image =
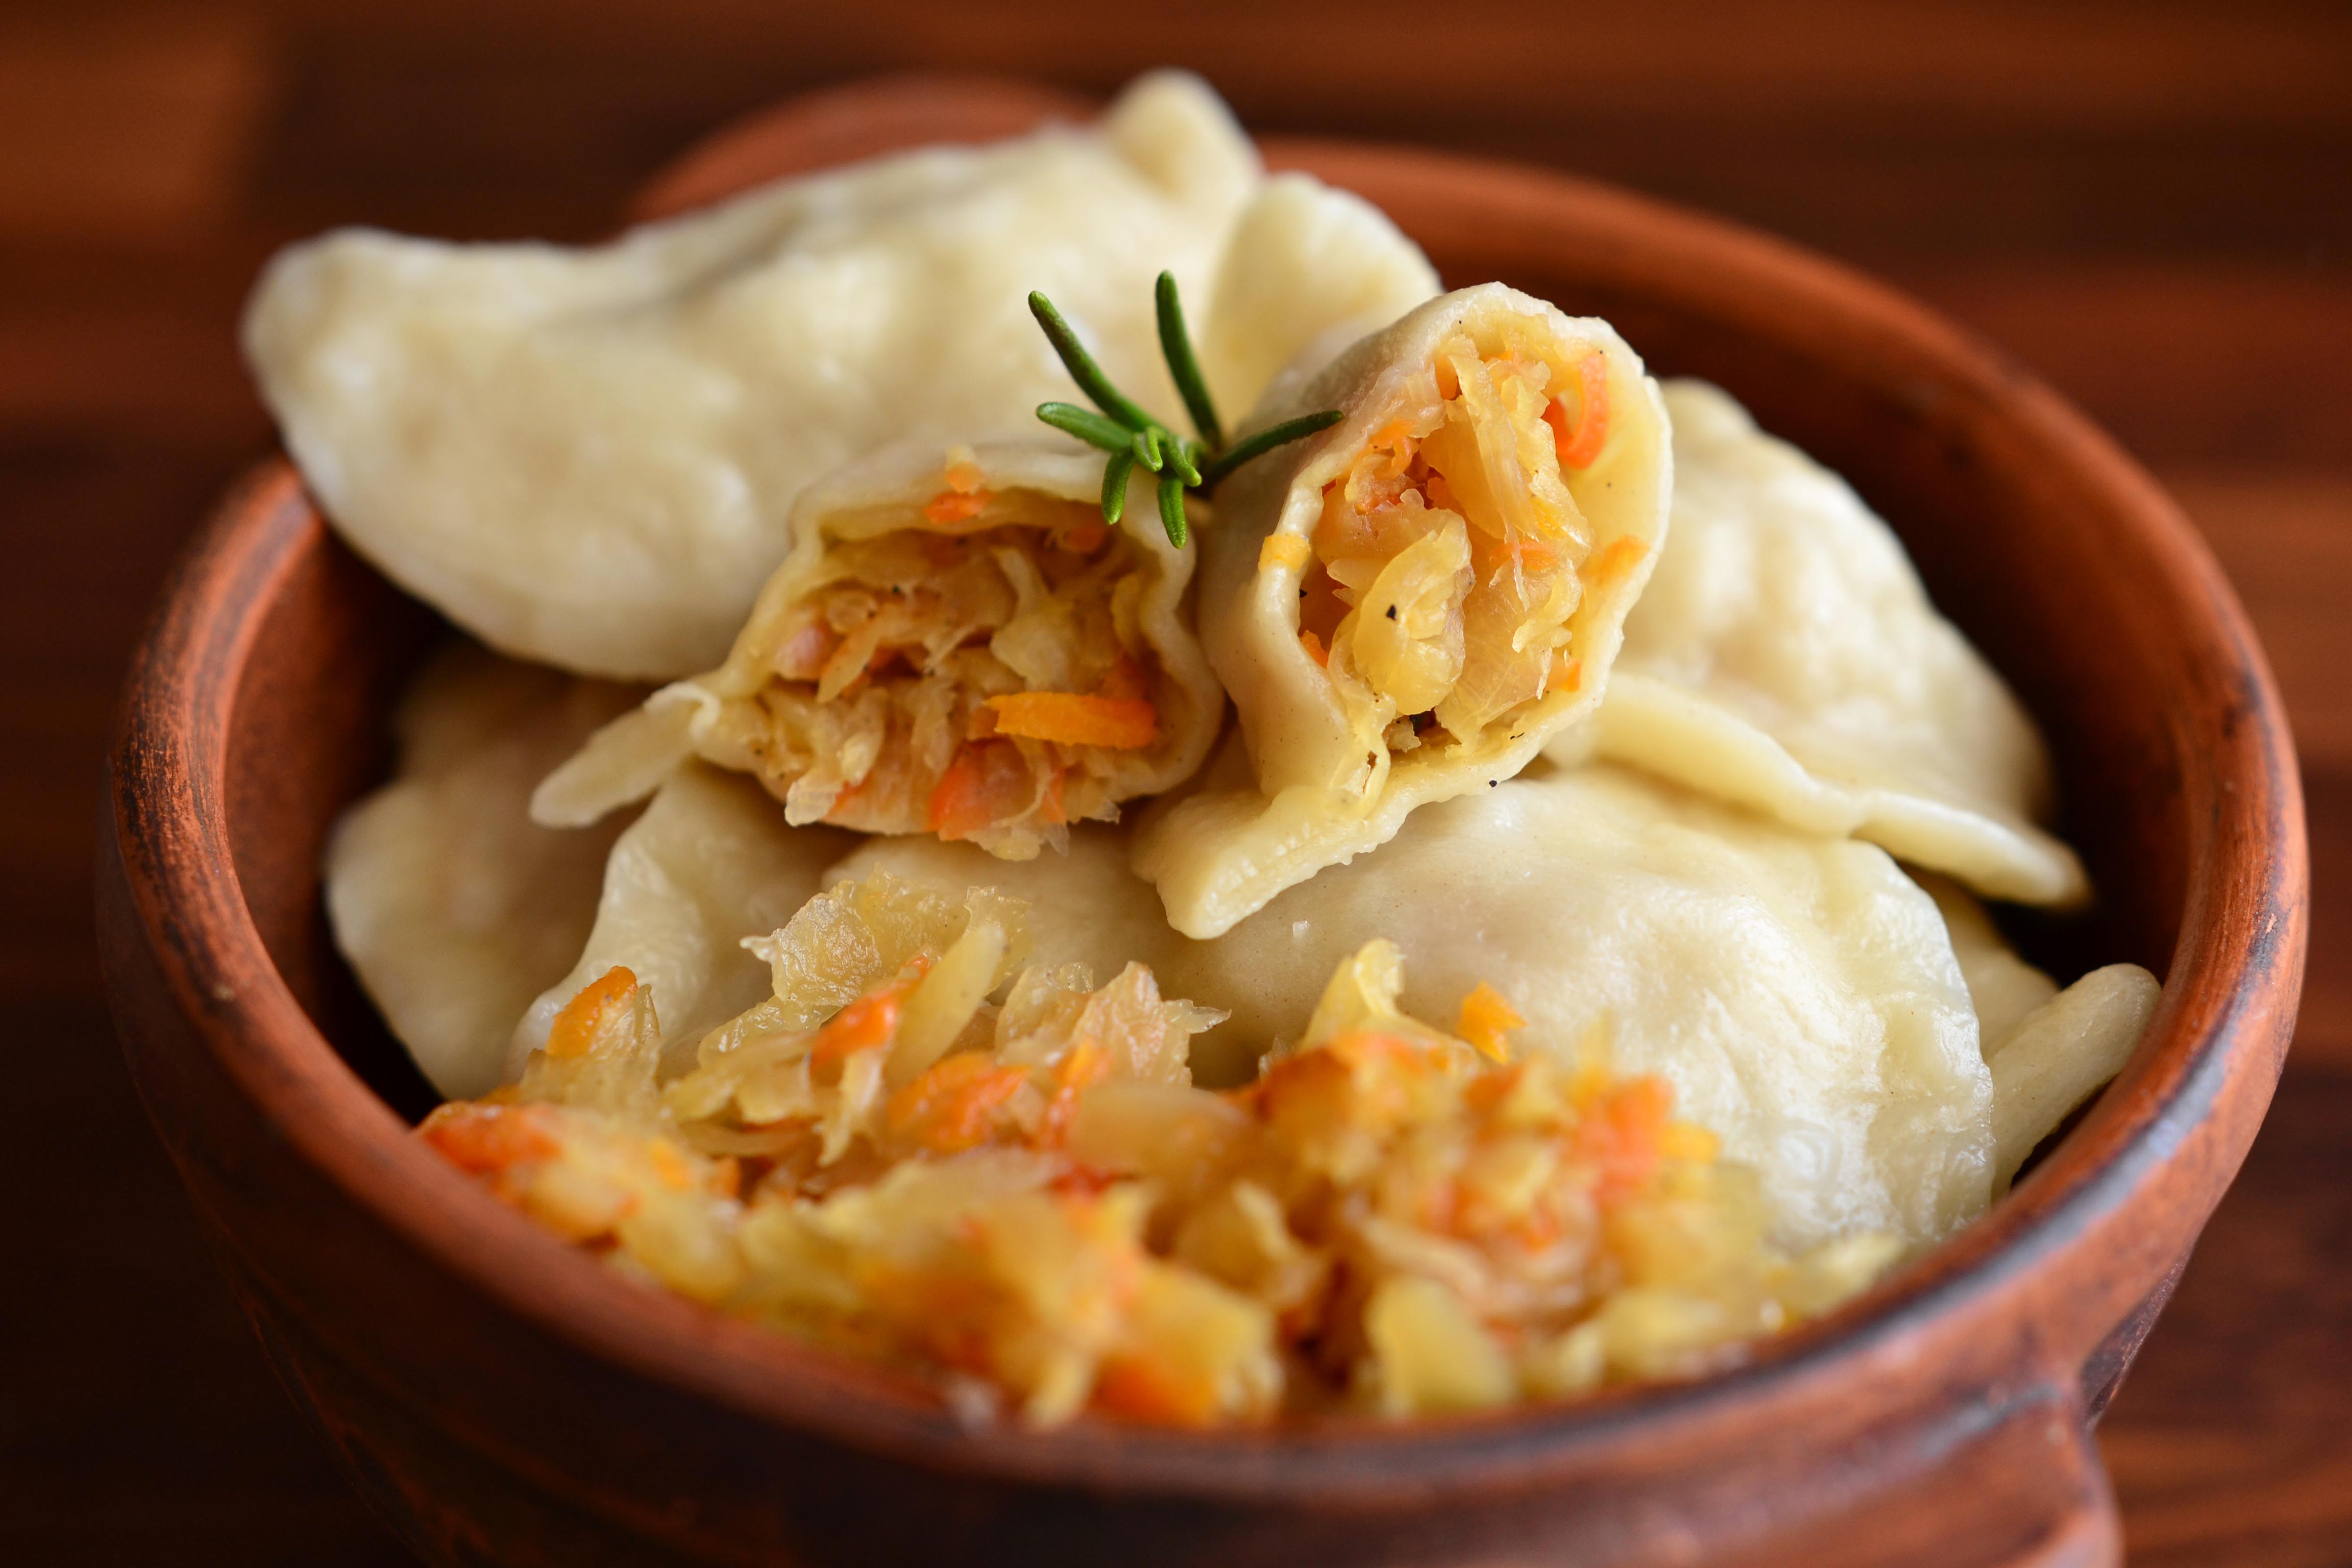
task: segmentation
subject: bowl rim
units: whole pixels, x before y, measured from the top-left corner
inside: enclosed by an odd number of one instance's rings
[[[235,696],[275,589],[326,530],[283,457],[269,458],[231,490],[176,570],[132,666],[112,760],[113,826],[144,933],[203,1039],[254,1105],[312,1168],[407,1243],[510,1311],[603,1360],[769,1422],[933,1466],[1100,1489],[1228,1496],[1392,1496],[1401,1476],[1421,1489],[1550,1472],[1633,1435],[1696,1429],[1739,1404],[1813,1385],[1857,1361],[1888,1363],[1916,1330],[1992,1300],[2117,1209],[2191,1134],[2282,1010],[2291,1018],[2301,966],[2305,879],[2300,789],[2284,710],[2243,613],[2200,537],[2150,478],[2065,400],[1915,302],[1845,267],[1741,226],[1552,170],[1339,140],[1262,140],[1270,167],[1305,167],[1345,184],[1351,167],[1441,184],[1473,174],[1519,218],[1572,208],[1580,222],[1706,257],[1722,279],[1825,315],[1842,331],[1895,341],[1949,384],[1998,398],[2015,429],[2108,499],[2146,548],[2143,574],[2176,603],[2178,635],[2226,673],[2238,710],[2213,749],[2189,752],[2218,780],[2231,768],[2256,787],[2217,786],[2207,813],[2189,810],[2189,874],[2179,937],[2158,1013],[2124,1074],[2134,1094],[2107,1093],[2007,1199],[1841,1311],[1762,1343],[1745,1364],[1687,1383],[1627,1386],[1580,1401],[1401,1424],[1342,1415],[1202,1434],[1087,1420],[1054,1431],[962,1426],[921,1384],[629,1280],[543,1232],[432,1154],[336,1053],[269,961],[231,858],[224,783]],[[793,100],[705,143],[647,187],[642,215],[761,128],[852,101],[869,113],[889,95],[888,78]],[[1077,100],[1018,82],[948,79],[975,86],[1004,114],[1067,115]]]

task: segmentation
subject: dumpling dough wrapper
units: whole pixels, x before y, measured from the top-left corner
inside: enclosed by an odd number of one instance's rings
[[[2040,905],[2074,905],[2088,897],[2088,883],[2075,855],[2043,828],[2053,801],[2050,763],[2034,725],[1994,670],[1931,603],[1895,534],[1840,478],[1790,445],[1761,432],[1741,405],[1710,384],[1684,379],[1664,384],[1676,459],[1672,525],[1654,574],[1625,623],[1624,641],[1591,737],[1566,741],[1737,802],[1813,832],[1866,837],[1916,866],[1953,875],[1983,895]]]
[[[1346,416],[1335,428],[1243,467],[1222,485],[1202,548],[1200,635],[1239,715],[1246,767],[1156,812],[1136,837],[1136,868],[1160,889],[1172,926],[1194,938],[1214,938],[1288,888],[1390,840],[1414,809],[1514,776],[1552,736],[1591,713],[1618,649],[1623,619],[1651,572],[1665,529],[1672,460],[1664,410],[1638,357],[1604,321],[1577,318],[1497,283],[1448,293],[1415,309],[1251,416],[1256,426],[1330,406]]]

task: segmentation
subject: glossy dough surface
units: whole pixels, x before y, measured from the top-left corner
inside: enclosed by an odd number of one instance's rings
[[[574,946],[570,970],[539,994],[502,1043],[501,1076],[511,1079],[545,1042],[555,1014],[581,990],[616,966],[628,968],[650,993],[665,1045],[687,1043],[768,994],[768,965],[740,947],[742,938],[770,934],[820,889],[822,869],[846,852],[855,839],[830,828],[789,828],[763,791],[740,776],[690,763],[669,776],[634,824],[613,843],[584,945]]]
[[[1178,404],[1157,354],[1150,283],[1163,268],[1202,299],[1228,233],[1259,180],[1255,153],[1214,93],[1190,76],[1143,78],[1090,130],[1057,127],[989,147],[932,147],[764,187],[720,205],[579,250],[538,244],[454,245],[352,228],[289,249],[273,261],[247,308],[246,351],[307,482],[348,539],[392,577],[497,647],[587,673],[667,679],[710,667],[724,654],[760,584],[785,554],[789,505],[811,479],[899,436],[952,438],[1025,426],[1037,402],[1068,395],[1067,378],[1024,307],[1029,289],[1051,293],[1124,386],[1171,416]]]
[[[1295,1031],[1336,960],[1375,935],[1393,939],[1405,955],[1406,1006],[1418,1016],[1448,1019],[1475,985],[1488,983],[1528,1021],[1512,1047],[1572,1053],[1597,1029],[1618,1072],[1662,1074],[1676,1089],[1676,1112],[1722,1136],[1727,1156],[1759,1167],[1788,1241],[1798,1245],[1866,1227],[1930,1241],[1982,1212],[1992,1179],[1991,1090],[1963,976],[1934,902],[1874,845],[1801,835],[1606,763],[1563,773],[1542,764],[1530,775],[1423,808],[1380,851],[1293,888],[1217,941],[1178,949],[1161,974],[1166,992],[1233,1011],[1233,1022],[1195,1045],[1195,1057]]]
[[[510,662],[461,643],[432,659],[403,701],[393,722],[398,754],[392,780],[346,812],[328,846],[323,868],[325,902],[337,942],[385,1020],[435,1087],[453,1099],[482,1094],[499,1081],[509,1036],[527,1005],[572,962],[593,921],[606,854],[626,818],[583,831],[551,831],[530,823],[526,805],[540,776],[643,691]]]
[[[1665,384],[1676,460],[1672,526],[1654,574],[1624,626],[1624,643],[1598,719],[1597,751],[1821,833],[1864,837],[1916,865],[1956,876],[1984,895],[2044,905],[2080,902],[2088,886],[2074,855],[2038,826],[2051,807],[2050,767],[2038,734],[1999,676],[1932,605],[1895,536],[1840,477],[1758,428],[1744,409],[1717,387],[1687,379]]]
[[[1415,808],[1516,774],[1551,736],[1591,712],[1618,647],[1622,620],[1648,577],[1664,528],[1672,472],[1664,416],[1640,361],[1606,322],[1576,318],[1496,283],[1441,296],[1352,347],[1325,370],[1251,417],[1261,426],[1310,410],[1336,406],[1347,416],[1335,429],[1244,467],[1218,491],[1216,525],[1203,538],[1200,611],[1202,645],[1234,700],[1246,749],[1247,778],[1224,780],[1155,814],[1137,838],[1137,868],[1160,889],[1172,925],[1197,939],[1215,936],[1288,887],[1386,842]],[[1336,642],[1326,658],[1302,641],[1302,612],[1330,489],[1352,483],[1359,463],[1443,387],[1431,379],[1448,345],[1469,338],[1487,355],[1501,351],[1545,362],[1558,386],[1569,367],[1591,361],[1603,375],[1610,434],[1598,455],[1570,473],[1547,466],[1541,477],[1584,534],[1589,552],[1571,578],[1597,567],[1565,622],[1574,671],[1448,744],[1394,743],[1391,724],[1418,710],[1351,699]],[[1536,470],[1517,457],[1489,460],[1486,485],[1524,497]],[[1465,552],[1450,571],[1483,584],[1501,571]],[[1452,613],[1457,632],[1465,611],[1457,593]],[[1441,542],[1434,531],[1404,553]]]

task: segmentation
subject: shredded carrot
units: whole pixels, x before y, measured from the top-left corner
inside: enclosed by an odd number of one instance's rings
[[[949,490],[939,493],[921,509],[925,518],[936,525],[946,527],[967,521],[978,515],[992,498],[992,493],[983,489],[969,491]]]
[[[1367,452],[1387,451],[1390,455],[1390,469],[1391,476],[1403,476],[1411,467],[1417,453],[1418,442],[1410,433],[1408,424],[1402,418],[1392,420],[1370,437],[1366,444]]]
[[[1556,398],[1545,408],[1543,418],[1553,426],[1559,460],[1564,468],[1588,468],[1596,460],[1607,440],[1610,420],[1606,356],[1597,352],[1586,354],[1576,365],[1580,414],[1571,428],[1564,402]]]
[[[885,1120],[892,1135],[937,1153],[954,1153],[974,1148],[988,1139],[994,1112],[1029,1081],[1026,1068],[997,1066],[986,1052],[964,1051],[944,1058],[893,1095],[885,1108]]]
[[[977,462],[969,458],[962,458],[950,463],[944,470],[943,479],[952,491],[966,494],[982,493],[985,474]]]
[[[1091,553],[1101,546],[1108,536],[1108,529],[1100,521],[1085,521],[1074,525],[1059,533],[1055,542],[1058,547],[1066,552],[1083,555]]]
[[[516,1165],[549,1160],[561,1152],[561,1143],[546,1124],[546,1117],[533,1108],[453,1101],[438,1106],[417,1130],[420,1137],[457,1167],[470,1174],[500,1173]]]
[[[637,988],[637,979],[627,967],[615,966],[576,994],[557,1015],[551,1026],[545,1051],[552,1058],[569,1058],[585,1055],[593,1048],[612,1009],[628,1005]]]
[[[1562,651],[1555,657],[1549,684],[1549,689],[1573,693],[1580,689],[1582,672],[1581,660]]]
[[[1068,745],[1087,745],[1117,750],[1136,749],[1150,745],[1158,736],[1157,710],[1149,700],[1055,692],[1025,692],[989,698],[1000,734]]]
[[[1212,1382],[1197,1377],[1188,1377],[1141,1354],[1121,1354],[1104,1359],[1097,1370],[1092,1402],[1107,1413],[1157,1424],[1199,1426],[1210,1424],[1216,1414],[1217,1390]]]
[[[1464,510],[1457,497],[1442,473],[1432,469],[1423,485],[1428,505],[1433,508],[1462,513]]]
[[[1108,1055],[1096,1039],[1087,1037],[1079,1039],[1056,1067],[1046,1113],[1034,1140],[1041,1147],[1059,1147],[1064,1142],[1081,1091],[1108,1076],[1109,1066]]]
[[[1305,653],[1319,667],[1328,668],[1329,654],[1313,630],[1302,629],[1298,635],[1298,641]]]
[[[908,992],[932,967],[929,954],[918,953],[899,973],[848,1003],[821,1028],[809,1054],[812,1065],[837,1065],[857,1052],[887,1044],[896,1036]]]
[[[1483,981],[1462,999],[1456,1034],[1497,1064],[1508,1060],[1508,1047],[1504,1037],[1509,1031],[1524,1027],[1526,1023],[1496,990]]]
[[[1580,573],[1589,591],[1603,592],[1635,568],[1647,553],[1648,546],[1641,540],[1628,536],[1619,536],[1585,563]]]
[[[695,1168],[683,1151],[667,1138],[655,1137],[647,1141],[643,1147],[658,1180],[672,1191],[683,1193],[694,1190],[698,1184]]]
[[[946,839],[963,839],[995,822],[1016,818],[1034,800],[1034,782],[1016,746],[1003,739],[971,742],[961,748],[928,799],[925,827]]]
[[[1646,1075],[1625,1079],[1601,1094],[1585,1110],[1573,1136],[1573,1152],[1579,1163],[1597,1168],[1600,1177],[1598,1195],[1602,1203],[1616,1201],[1639,1190],[1654,1170],[1662,1153],[1661,1142],[1672,1108],[1672,1089],[1662,1079]]]

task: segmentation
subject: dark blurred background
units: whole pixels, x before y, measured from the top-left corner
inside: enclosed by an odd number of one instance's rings
[[[298,1422],[219,1282],[120,1066],[91,950],[89,870],[98,773],[125,653],[171,557],[227,479],[271,441],[233,348],[240,297],[273,247],[329,225],[358,220],[446,236],[595,236],[637,182],[726,118],[813,85],[904,68],[1022,73],[1101,93],[1155,62],[1202,70],[1253,127],[1423,142],[1569,168],[1765,226],[1891,278],[2038,369],[2119,437],[2184,502],[2244,595],[2287,691],[2310,793],[2317,907],[2302,1030],[2268,1127],[2103,1430],[2136,1564],[2352,1564],[2352,8],[2337,3],[1964,0],[1861,7],[1797,0],[1623,5],[1242,1],[1210,6],[721,0],[321,0],[172,5],[0,3],[0,1191],[16,1194],[0,1291],[0,1563],[363,1564],[402,1562]]]

